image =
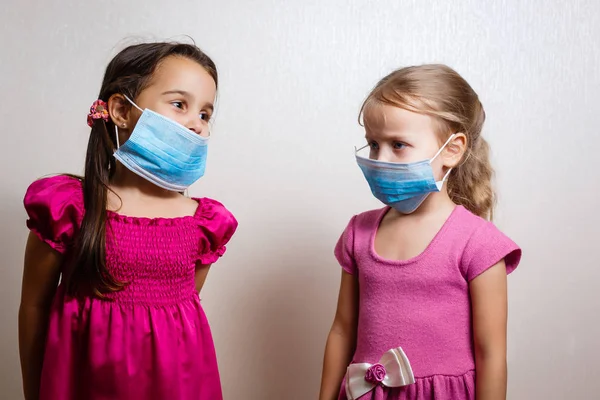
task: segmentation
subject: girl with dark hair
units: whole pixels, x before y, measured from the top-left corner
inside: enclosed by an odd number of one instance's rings
[[[238,227],[234,216],[219,202],[206,198],[188,198],[181,194],[204,174],[211,117],[218,84],[217,71],[214,62],[195,45],[177,43],[149,43],[129,46],[114,57],[107,67],[98,98],[92,106],[87,120],[91,128],[83,177],[64,175],[37,180],[29,187],[24,199],[30,233],[26,248],[19,326],[20,351],[25,398],[58,400],[143,399],[217,400],[222,398],[217,361],[209,326],[198,296],[210,267],[225,251],[225,245]]]

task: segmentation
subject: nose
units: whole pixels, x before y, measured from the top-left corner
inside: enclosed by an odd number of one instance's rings
[[[387,147],[382,146],[376,153],[373,158],[378,161],[389,162],[394,159],[393,158],[393,154],[390,154],[389,148],[388,150]]]
[[[189,122],[186,125],[187,128],[195,133],[200,135],[201,136],[209,136],[208,129],[208,127],[205,121],[198,115],[191,117]]]

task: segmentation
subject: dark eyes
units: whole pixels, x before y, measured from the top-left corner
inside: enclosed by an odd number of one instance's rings
[[[185,108],[185,103],[181,101],[174,101],[170,103],[175,107],[181,110],[184,110]],[[207,112],[203,112],[199,114],[200,119],[204,121],[207,121],[211,118],[210,117]]]

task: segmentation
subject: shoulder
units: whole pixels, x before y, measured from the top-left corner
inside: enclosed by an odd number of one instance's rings
[[[479,229],[484,226],[493,225],[493,224],[485,219],[474,214],[470,211],[461,205],[457,206],[453,216],[457,222],[457,226],[461,229],[465,231],[473,232]]]
[[[339,241],[352,242],[370,237],[372,233],[376,230],[381,220],[390,208],[388,207],[378,209],[370,210],[353,216],[348,223],[341,236]]]
[[[217,223],[224,224],[235,225],[237,228],[237,221],[232,212],[225,207],[221,202],[210,198],[194,198],[194,200],[198,202],[198,210],[196,214],[197,219],[202,223],[205,223],[209,221],[213,221]]]
[[[463,233],[462,237],[472,244],[482,242],[487,242],[491,239],[507,238],[494,223],[478,216],[461,206],[456,207],[454,230],[455,228]]]
[[[372,231],[376,230],[378,226],[382,219],[389,209],[387,206],[382,208],[366,211],[356,215],[352,218],[348,227],[353,229],[356,234],[372,233]]]
[[[40,179],[33,182],[28,188],[24,197],[24,205],[28,213],[39,211],[43,212],[47,211],[53,214],[62,212],[65,208],[69,208],[71,213],[75,212],[82,217],[84,212],[82,181],[75,177],[63,175],[59,175]]]
[[[79,204],[83,206],[82,180],[73,176],[65,175],[58,175],[56,176],[42,178],[31,183],[26,192],[24,200],[26,204],[30,200],[34,200],[47,199],[48,201],[59,200],[55,198],[58,196],[62,199],[68,199],[70,202]]]

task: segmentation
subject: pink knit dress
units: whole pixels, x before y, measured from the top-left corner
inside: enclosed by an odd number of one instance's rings
[[[412,367],[416,382],[405,387],[389,388],[379,385],[359,399],[368,400],[475,400],[475,368],[469,286],[469,282],[504,258],[508,274],[519,265],[521,254],[519,247],[492,224],[474,215],[461,206],[457,206],[441,229],[423,253],[411,259],[401,261],[385,259],[376,254],[374,247],[375,234],[389,207],[363,213],[352,218],[336,246],[335,254],[344,271],[357,276],[359,283],[359,314],[357,344],[352,363],[377,363],[386,351],[399,347],[403,349]],[[347,399],[343,384],[338,398]]]
[[[115,278],[128,284],[124,290],[109,295],[110,301],[93,298],[77,299],[67,296],[61,283],[52,304],[43,365],[40,399],[45,400],[164,400],[169,399],[192,400],[222,400],[218,367],[210,328],[195,288],[195,267],[197,263],[211,264],[224,254],[226,244],[236,230],[237,223],[232,214],[216,201],[205,198],[196,200],[199,206],[194,216],[169,219],[128,217],[107,211],[106,266]],[[64,255],[65,265],[72,254],[73,244],[84,214],[83,195],[80,181],[69,177],[58,176],[35,181],[27,191],[24,202],[29,218],[27,225],[39,238]]]

